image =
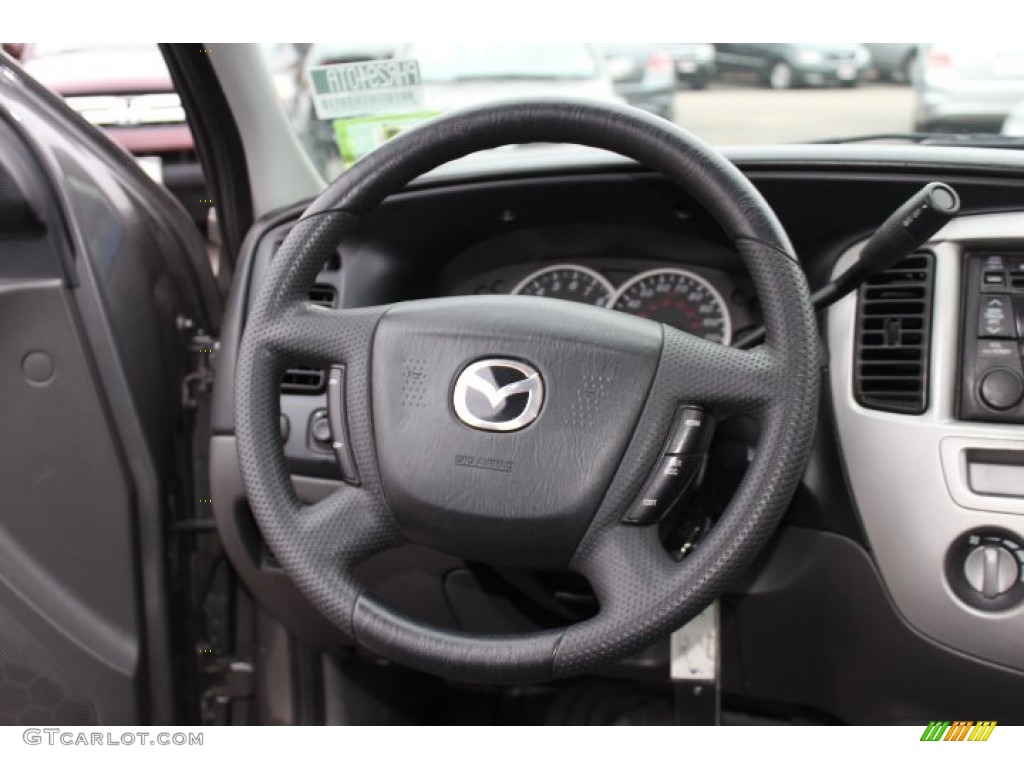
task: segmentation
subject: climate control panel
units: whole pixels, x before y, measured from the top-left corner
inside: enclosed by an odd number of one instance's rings
[[[962,342],[962,362],[959,404],[959,417],[964,420],[1024,423],[1024,277],[1024,253],[978,252],[968,254],[965,265]]]
[[[973,530],[959,537],[950,549],[946,561],[946,576],[954,592],[962,601],[975,608],[987,611],[1001,611],[1014,607],[1024,601],[1024,543],[1014,534],[1004,530],[991,528]]]

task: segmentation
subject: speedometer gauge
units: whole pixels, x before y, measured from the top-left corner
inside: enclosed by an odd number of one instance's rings
[[[727,307],[720,293],[705,279],[693,273],[679,269],[658,269],[636,275],[621,286],[610,304],[612,308],[667,324],[714,342],[728,345],[731,340],[731,322]]]
[[[529,275],[512,290],[513,294],[536,296],[561,299],[600,306],[608,306],[614,289],[610,282],[594,270],[577,265],[563,264],[542,269]]]

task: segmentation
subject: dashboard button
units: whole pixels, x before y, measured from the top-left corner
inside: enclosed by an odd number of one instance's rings
[[[631,508],[622,519],[623,523],[635,525],[650,525],[661,519],[699,476],[706,459],[704,454],[664,456]]]
[[[705,409],[695,406],[682,406],[677,411],[670,436],[669,442],[664,453],[668,455],[691,454],[701,454],[706,453],[712,439],[714,430],[714,419]]]
[[[978,338],[1012,339],[1016,337],[1016,321],[1011,297],[1007,295],[987,295],[982,297],[979,308],[978,327]]]
[[[982,377],[980,387],[980,396],[984,403],[995,410],[1007,410],[1016,406],[1024,395],[1024,381],[1019,373],[1007,368],[997,368],[989,371]]]
[[[331,447],[331,430],[326,410],[321,409],[314,412],[310,421],[310,434],[314,442],[320,447]]]

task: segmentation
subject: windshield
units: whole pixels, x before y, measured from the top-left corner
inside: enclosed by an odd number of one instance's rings
[[[454,44],[420,43],[405,46],[398,51],[397,57],[417,60],[424,82],[453,82],[477,80],[535,79],[539,80],[560,79],[583,79],[599,77],[599,66],[596,51],[583,44],[552,44],[548,43],[504,44],[459,43]]]
[[[151,53],[156,51],[155,45],[150,43],[105,43],[78,42],[74,43],[32,43],[26,53],[26,58],[36,57],[40,58],[75,54],[114,55],[120,52],[144,52]]]
[[[1024,146],[1024,43],[980,45],[941,43],[500,43],[283,43],[263,45],[264,60],[290,124],[316,168],[328,180],[401,131],[445,112],[498,99],[543,96],[557,98],[581,97],[640,108],[674,122],[714,145],[868,141],[911,143],[952,143],[981,146]],[[515,149],[537,152],[546,148],[533,146]]]

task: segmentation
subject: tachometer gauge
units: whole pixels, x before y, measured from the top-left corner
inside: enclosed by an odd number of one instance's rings
[[[705,279],[693,273],[680,269],[657,269],[639,274],[620,286],[610,305],[614,309],[619,310],[667,324],[714,342],[729,344],[731,340],[731,322],[727,307],[720,293]]]
[[[600,306],[608,306],[614,289],[610,282],[594,270],[576,265],[564,264],[544,268],[529,275],[512,290],[513,294],[536,296],[561,299]]]

